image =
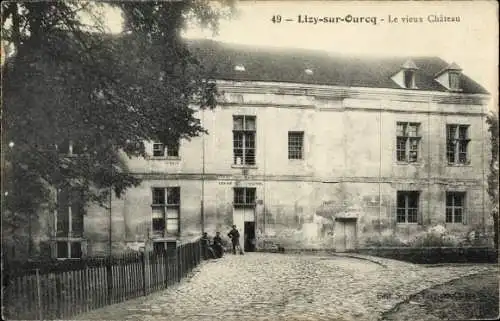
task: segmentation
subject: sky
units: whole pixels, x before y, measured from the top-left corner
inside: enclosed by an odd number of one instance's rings
[[[255,45],[315,49],[338,53],[389,56],[438,56],[449,62],[455,62],[462,68],[463,72],[485,87],[492,95],[492,103],[496,107],[498,82],[498,5],[496,1],[372,1],[237,1],[236,6],[236,13],[231,20],[222,20],[218,34],[214,36],[210,30],[204,30],[194,26],[185,31],[185,38],[206,38],[226,42]],[[298,15],[312,17],[365,17],[378,19],[376,24],[347,22],[329,23],[298,23]],[[109,11],[107,20],[111,31],[116,32],[121,29],[121,20],[119,12]],[[431,15],[451,17],[460,21],[446,22],[428,22]],[[411,23],[404,18],[413,18]],[[281,23],[277,22],[280,15]],[[284,21],[290,18],[294,21]],[[273,15],[277,20],[272,21]]]

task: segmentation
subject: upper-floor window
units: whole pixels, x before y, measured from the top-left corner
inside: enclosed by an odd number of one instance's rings
[[[469,164],[468,153],[468,148],[470,140],[468,132],[469,130],[469,125],[447,125],[447,160],[449,164]]]
[[[449,80],[449,85],[451,90],[459,90],[460,88],[460,74],[457,72],[451,72],[451,70],[448,74]]]
[[[396,147],[397,161],[402,162],[417,162],[419,157],[420,141],[421,138],[419,134],[420,124],[416,123],[398,122],[397,124]]]
[[[289,131],[288,134],[288,159],[303,159],[303,150],[304,132]]]
[[[169,145],[167,146],[161,143],[157,142],[153,143],[153,156],[156,157],[179,157],[179,144],[175,144]]]
[[[397,223],[418,223],[419,201],[419,191],[397,191]]]
[[[465,192],[446,192],[446,223],[463,223],[464,216],[465,196]]]
[[[233,116],[233,161],[235,165],[255,165],[256,146],[255,142],[256,134],[256,116]]]
[[[241,188],[234,188],[234,206],[252,206],[255,204],[256,196],[256,188],[252,188],[245,187]]]
[[[178,234],[180,225],[179,226],[180,214],[180,187],[168,187],[166,188],[153,188],[152,195],[152,225],[153,235],[163,237],[165,233],[170,234]]]

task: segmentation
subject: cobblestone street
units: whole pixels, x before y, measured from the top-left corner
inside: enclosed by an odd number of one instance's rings
[[[90,312],[79,316],[80,320],[214,320],[377,320],[383,312],[388,310],[411,295],[432,286],[475,273],[489,271],[496,271],[496,265],[456,265],[428,267],[391,260],[359,255],[341,256],[323,256],[259,253],[248,253],[243,256],[227,255],[220,260],[203,262],[192,275],[175,287],[143,297]]]

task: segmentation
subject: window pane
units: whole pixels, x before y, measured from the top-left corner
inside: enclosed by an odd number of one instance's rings
[[[452,140],[448,140],[447,143],[447,159],[449,163],[454,163],[455,161],[455,142]]]
[[[409,161],[412,162],[416,162],[418,158],[418,147],[419,143],[418,139],[410,139],[410,144]]]
[[[446,211],[446,223],[452,223],[453,221],[453,212],[452,208],[447,208]]]
[[[458,73],[457,73],[451,72],[453,73],[449,73],[449,77],[450,87],[452,89],[459,89],[460,87],[460,77]]]
[[[81,258],[82,256],[82,252],[81,243],[79,242],[71,242],[71,258]]]
[[[57,236],[69,236],[69,218],[70,196],[69,189],[63,187],[58,193],[58,199],[57,222]]]
[[[408,223],[417,223],[418,221],[418,209],[416,208],[409,208],[408,211]]]
[[[400,223],[405,223],[406,221],[405,213],[405,209],[403,208],[398,208],[397,211],[397,222]]]
[[[398,192],[397,195],[397,207],[400,208],[404,208],[406,207],[405,198],[405,194],[402,192]]]
[[[167,213],[166,215],[167,219],[178,219],[179,217],[179,208],[177,207],[173,208],[167,208]]]
[[[165,204],[165,189],[163,188],[154,188],[153,191],[153,204]]]
[[[418,208],[418,193],[414,192],[410,192],[409,194],[408,192],[408,207],[411,208]]]
[[[244,129],[243,122],[243,116],[234,116],[233,119],[233,129],[236,130],[242,130]]]
[[[455,214],[454,218],[454,222],[457,223],[462,223],[462,219],[463,217],[462,213],[463,209],[461,208],[456,208],[454,214]]]
[[[57,258],[68,258],[68,243],[64,241],[58,241],[57,244]]]
[[[467,139],[468,137],[468,126],[459,126],[459,139]]]
[[[174,144],[167,147],[167,156],[174,157],[178,157],[179,155],[179,146],[178,144]]]
[[[244,163],[246,165],[255,165],[255,150],[253,149],[248,148],[245,150],[245,154]]]
[[[180,188],[178,187],[170,187],[168,188],[167,189],[167,200],[168,204],[173,205],[178,205],[180,202]]]
[[[153,232],[163,232],[165,229],[165,219],[161,218],[153,218],[152,222],[153,228]]]
[[[244,204],[245,200],[245,192],[243,188],[234,188],[234,204]]]
[[[405,125],[406,127],[405,123],[397,123],[397,127],[396,132],[397,132],[397,136],[405,136],[406,131],[405,129]]]
[[[452,140],[456,138],[456,132],[457,126],[455,125],[447,125],[447,140]]]
[[[235,148],[234,151],[234,164],[238,165],[242,165],[243,163],[243,149],[241,148]]]
[[[164,145],[160,143],[154,143],[153,146],[153,156],[164,156]]]
[[[245,148],[255,148],[255,133],[246,133],[245,136]]]
[[[165,216],[165,207],[161,206],[154,206],[152,209],[152,217],[154,218],[163,219]]]
[[[246,116],[245,119],[245,130],[248,130],[255,131],[256,127],[256,120],[255,116]]]
[[[397,140],[396,146],[397,158],[398,161],[406,161],[406,138],[402,137],[398,137]]]
[[[408,125],[408,136],[409,136],[413,137],[418,136],[418,124],[415,124],[413,123]]]
[[[463,201],[464,197],[462,193],[454,193],[453,197],[454,199],[454,206],[458,207],[462,207],[463,205]]]
[[[179,225],[179,223],[177,219],[169,219],[167,223],[167,233],[178,233]]]
[[[453,206],[453,193],[449,192],[447,192],[446,195],[446,206]]]
[[[254,188],[246,188],[246,200],[245,198],[246,204],[253,204],[255,203],[255,199],[256,189]]]

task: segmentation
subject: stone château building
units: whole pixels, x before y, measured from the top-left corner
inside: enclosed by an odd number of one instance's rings
[[[215,69],[220,98],[214,110],[199,110],[197,114],[209,134],[168,147],[151,141],[146,145],[149,157],[128,160],[129,170],[144,180],[140,186],[130,189],[122,199],[113,199],[111,213],[101,208],[87,208],[85,216],[66,211],[58,226],[63,233],[53,232],[53,254],[62,257],[78,257],[81,253],[95,255],[108,251],[110,215],[112,241],[115,249],[134,248],[167,240],[186,240],[207,232],[212,235],[218,230],[225,236],[233,223],[238,226],[248,251],[252,249],[245,240],[254,238],[257,249],[279,244],[286,248],[316,248],[346,250],[368,245],[371,238],[393,236],[407,242],[429,227],[439,224],[461,238],[471,231],[491,230],[490,206],[486,191],[486,180],[489,158],[489,138],[485,120],[489,95],[482,87],[464,74],[459,66],[436,57],[352,57],[313,51],[249,47],[196,39],[189,44],[207,67]]]

